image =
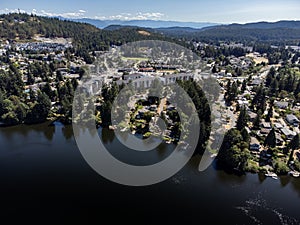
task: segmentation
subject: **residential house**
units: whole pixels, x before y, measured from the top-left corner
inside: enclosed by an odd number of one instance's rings
[[[240,99],[242,100],[237,100],[237,101],[240,107],[241,106],[248,106],[249,104],[248,100],[244,99]]]
[[[289,103],[288,102],[280,101],[275,101],[274,104],[275,106],[281,109],[286,109],[288,107]]]
[[[249,149],[255,151],[259,151],[260,149],[260,144],[258,140],[256,139],[258,138],[252,137],[251,136],[250,141]]]
[[[257,79],[252,80],[250,84],[250,85],[254,86],[258,86],[262,84],[263,82],[263,80],[259,78],[255,78]]]
[[[279,133],[275,133],[276,139],[276,140],[277,145],[281,145],[285,142],[284,141],[280,134]]]
[[[269,135],[270,129],[262,128],[261,128],[260,133],[261,135],[266,136],[268,133]]]
[[[269,122],[262,122],[261,124],[264,129],[268,129],[268,130],[272,129],[271,123]]]
[[[281,131],[286,137],[286,138],[290,140],[293,139],[293,138],[296,134],[296,132],[289,130],[291,129],[286,128],[282,128]]]
[[[292,114],[288,114],[286,117],[286,121],[291,125],[295,126],[295,127],[299,126],[299,120],[296,116]]]
[[[283,125],[281,123],[275,122],[274,125],[275,129],[279,130],[283,128]]]

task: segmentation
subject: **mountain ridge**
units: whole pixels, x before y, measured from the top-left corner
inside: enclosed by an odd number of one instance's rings
[[[97,27],[98,28],[103,29],[111,25],[132,26],[151,28],[157,28],[178,27],[189,27],[193,28],[200,29],[204,27],[208,27],[213,26],[220,25],[219,23],[201,22],[189,22],[175,21],[153,20],[103,20],[87,18],[74,19],[59,17],[61,19],[68,20],[76,22],[88,23]]]
[[[72,19],[68,18],[59,17],[60,19],[73,21],[76,22],[87,23],[95,26],[98,28],[103,29],[113,25],[119,26],[132,27],[150,28],[155,29],[164,29],[168,28],[173,29],[178,28],[194,29],[198,30],[205,29],[220,27],[233,28],[247,28],[266,29],[281,28],[285,28],[300,29],[300,20],[281,20],[273,22],[264,21],[244,23],[235,23],[225,24],[209,22],[189,22],[175,21],[153,20],[103,20],[87,18]]]

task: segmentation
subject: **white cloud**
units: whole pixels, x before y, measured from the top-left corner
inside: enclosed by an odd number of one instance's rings
[[[67,18],[80,18],[84,17],[84,16],[86,12],[85,10],[81,9],[77,11],[73,12],[67,12],[59,13],[51,12],[44,10],[39,10],[33,9],[30,11],[21,10],[17,9],[7,9],[7,8],[3,10],[0,10],[0,14],[7,13],[18,13],[19,11],[22,13],[28,13],[28,14],[32,13],[38,15],[52,17],[57,17],[59,16]]]
[[[160,19],[165,16],[164,14],[157,12],[148,12],[142,13],[144,12],[139,12],[135,14],[127,13],[122,13],[117,15],[105,16],[98,16],[94,17],[95,19],[108,20],[148,20],[148,19],[152,20],[156,20]]]
[[[162,13],[158,12],[139,12],[135,13],[122,13],[117,15],[105,16],[100,15],[98,16],[93,17],[94,19],[107,20],[157,20],[161,19],[166,16]],[[32,13],[37,15],[51,17],[55,17],[74,18],[79,18],[88,17],[85,15],[87,11],[83,9],[77,10],[79,11],[69,12],[57,13],[44,10],[39,10],[33,9],[30,11],[20,10],[20,12],[25,13],[25,12],[29,14]],[[7,8],[3,10],[0,10],[0,14],[7,13],[11,13],[9,12],[15,13],[19,12],[19,9],[7,9]]]
[[[19,11],[19,9],[11,9],[5,8],[3,11],[1,8],[0,12],[1,14],[14,13],[18,13]],[[20,12],[26,12],[24,10],[20,10]]]
[[[59,16],[67,18],[80,18],[84,16],[86,11],[81,9],[82,10],[79,10],[75,12],[70,12],[58,13],[48,12],[44,10],[39,11],[41,12],[36,12],[37,15],[47,16],[52,17]]]

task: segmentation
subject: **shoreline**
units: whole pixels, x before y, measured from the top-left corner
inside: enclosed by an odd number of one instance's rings
[[[216,170],[221,170],[228,174],[233,174],[237,176],[241,176],[249,174],[257,174],[265,177],[266,178],[271,177],[269,178],[277,179],[281,177],[285,177],[300,178],[300,173],[297,171],[290,170],[287,174],[277,174],[272,171],[266,171],[262,170],[257,172],[248,170],[241,170],[237,168],[231,168],[227,166],[223,163],[215,159],[215,166],[214,166]],[[56,126],[56,122],[60,123],[64,126],[72,126],[72,123],[61,120],[62,118],[50,118],[47,120],[42,122],[32,123],[31,124],[25,123],[9,125],[1,123],[0,124],[0,128],[5,128],[16,127],[21,125],[30,126],[34,125],[47,124],[47,126]],[[111,129],[111,126],[103,126],[100,124],[96,124],[97,129],[101,128],[104,129],[113,130],[115,129]],[[164,141],[165,144],[177,144],[172,142],[170,143]]]

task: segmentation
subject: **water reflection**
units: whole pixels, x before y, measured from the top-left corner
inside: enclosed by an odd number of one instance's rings
[[[53,138],[55,131],[55,126],[49,126],[47,130],[46,128],[44,131],[44,134],[47,139],[47,140],[52,141],[53,139]]]
[[[8,127],[1,127],[0,130],[0,135],[4,137],[8,140],[13,140],[13,139],[16,135],[20,135],[24,138],[31,138],[32,133],[33,134],[38,135],[43,134],[46,139],[50,141],[52,141],[54,136],[55,130],[55,125],[52,125],[52,123],[48,122],[47,123],[30,125],[23,125]]]
[[[282,187],[284,187],[289,184],[289,183],[291,179],[291,177],[289,176],[279,176],[280,183]]]
[[[258,173],[258,175],[257,173],[258,179],[261,185],[266,179],[266,176],[262,173]]]
[[[74,134],[73,135],[73,130],[71,126],[65,126],[62,128],[62,132],[66,140],[71,140],[69,139],[73,138]]]
[[[298,197],[300,198],[300,180],[298,179],[292,179],[291,178],[290,183],[294,190],[298,193]]]
[[[104,144],[107,144],[112,143],[115,138],[115,135],[113,130],[105,129],[100,129],[102,128],[98,129],[100,133],[100,136]]]
[[[216,173],[218,180],[219,181],[223,183],[228,183],[230,184],[234,182],[235,183],[241,184],[246,181],[247,177],[247,175],[243,173],[238,172],[240,171],[229,170],[223,167],[219,164],[217,160],[215,160],[213,164],[214,169],[216,169],[217,173]]]

